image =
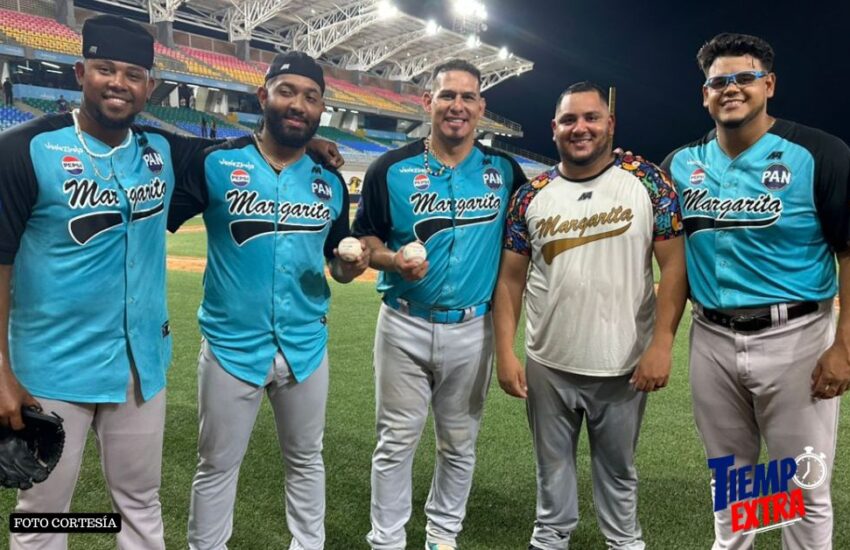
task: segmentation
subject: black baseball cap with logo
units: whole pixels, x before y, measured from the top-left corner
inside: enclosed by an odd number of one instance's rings
[[[278,54],[274,59],[265,76],[266,83],[273,78],[282,74],[292,74],[302,76],[310,79],[316,82],[324,95],[325,90],[325,84],[322,67],[312,57],[305,53],[296,51],[291,51]]]
[[[144,27],[137,23],[115,15],[99,15],[85,20],[82,31],[83,57],[87,59],[107,59],[137,65],[149,70],[152,68],[154,59],[154,38]]]

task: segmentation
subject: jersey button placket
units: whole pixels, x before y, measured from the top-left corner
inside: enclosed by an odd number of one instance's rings
[[[731,273],[729,266],[735,236],[727,229],[715,229],[715,276],[718,286],[721,290],[720,295],[721,305],[727,304],[731,294],[730,286],[732,282],[730,277]],[[723,173],[718,195],[721,201],[728,200],[735,200],[737,193],[737,184],[736,171],[733,160],[726,168]],[[727,218],[734,215],[734,213],[728,213]]]

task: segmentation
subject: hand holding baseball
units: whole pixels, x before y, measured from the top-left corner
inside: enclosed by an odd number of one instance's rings
[[[394,262],[397,272],[407,281],[415,281],[424,278],[427,273],[429,265],[427,258],[427,252],[425,248],[421,243],[414,241],[401,248],[394,256]]]
[[[336,268],[336,272],[332,272],[334,278],[340,282],[347,282],[362,274],[369,267],[370,255],[370,249],[362,242],[358,239],[353,237],[347,237],[341,240],[334,252],[338,259],[335,263]]]

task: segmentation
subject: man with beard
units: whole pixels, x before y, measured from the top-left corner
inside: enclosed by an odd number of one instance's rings
[[[171,342],[165,296],[165,212],[175,186],[191,153],[200,143],[131,126],[154,87],[150,74],[154,57],[152,36],[139,25],[111,15],[89,18],[82,28],[84,60],[74,66],[83,93],[81,108],[71,113],[48,115],[2,133],[0,144],[5,155],[0,178],[0,423],[22,429],[21,405],[38,406],[63,417],[66,438],[63,456],[48,480],[18,493],[17,513],[60,513],[69,511],[89,428],[95,431],[104,474],[115,510],[124,522],[116,540],[119,548],[164,548],[159,492],[164,421],[166,372],[171,356]],[[10,548],[63,548],[68,543],[65,533],[11,533]]]
[[[668,177],[654,165],[631,157],[612,154],[614,123],[602,88],[586,81],[570,86],[559,98],[551,129],[562,162],[519,189],[509,208],[502,261],[493,302],[499,384],[508,394],[527,400],[537,466],[537,513],[530,548],[542,550],[565,549],[578,522],[576,453],[581,425],[586,420],[590,441],[594,496],[598,522],[609,548],[634,550],[644,548],[637,512],[637,479],[634,458],[647,393],[666,387],[671,367],[672,345],[687,295],[683,239],[678,199]],[[514,342],[524,293],[526,298],[526,371],[514,353]],[[662,271],[657,300],[654,291],[652,253]]]
[[[22,429],[21,405],[39,406],[63,417],[66,440],[62,458],[47,480],[19,493],[16,513],[67,513],[72,498],[89,428],[96,433],[103,470],[115,510],[122,515],[122,528],[116,539],[120,548],[164,548],[159,492],[165,407],[166,372],[171,360],[171,339],[165,297],[165,215],[175,186],[181,183],[193,154],[211,143],[132,124],[155,86],[149,73],[154,61],[153,38],[142,26],[116,16],[94,16],[83,25],[83,60],[74,66],[83,94],[81,108],[71,113],[45,116],[2,133],[0,144],[8,154],[0,180],[0,424]],[[66,547],[66,533],[12,533],[11,548]]]
[[[850,149],[840,139],[815,129],[768,115],[767,102],[775,93],[774,53],[769,43],[755,36],[727,33],[715,37],[700,49],[697,58],[705,77],[702,100],[716,127],[702,138],[673,152],[664,163],[682,193],[689,281],[694,308],[690,353],[691,385],[695,420],[709,460],[734,459],[734,468],[750,467],[758,462],[763,438],[771,459],[797,458],[798,468],[795,481],[802,489],[806,515],[782,529],[783,549],[823,550],[832,548],[833,517],[830,488],[839,416],[839,397],[850,388],[850,256],[848,245],[850,210]],[[715,548],[752,549],[755,532],[734,529],[728,504],[729,486],[715,486]],[[838,290],[841,308],[836,327],[833,301]]]
[[[323,95],[325,87],[322,69],[310,56],[296,51],[276,56],[257,95],[264,112],[261,132],[206,149],[194,158],[190,184],[176,191],[169,217],[169,229],[174,231],[187,219],[203,211],[209,242],[203,301],[198,313],[203,340],[199,361],[199,460],[192,487],[188,536],[190,549],[224,548],[231,534],[238,473],[264,393],[268,395],[274,413],[285,470],[285,497],[291,549],[318,550],[324,548],[324,467],[321,453],[328,385],[327,314],[330,291],[323,271],[326,258],[335,281],[347,283],[367,269],[370,255],[366,249],[355,262],[346,262],[337,256],[336,245],[349,234],[349,198],[340,173],[322,167],[318,158],[306,154],[306,145],[317,130],[324,107]]]
[[[510,196],[526,179],[516,162],[505,154],[475,142],[476,126],[486,107],[480,92],[480,71],[465,60],[451,60],[435,68],[432,87],[422,99],[432,124],[429,137],[383,155],[367,170],[353,232],[365,239],[372,251],[371,266],[382,271],[377,289],[384,294],[376,330],[374,357],[376,384],[378,442],[372,461],[371,531],[366,538],[373,549],[399,550],[406,547],[405,525],[411,514],[413,456],[430,407],[433,411],[437,443],[436,467],[425,510],[428,517],[426,547],[430,550],[454,549],[462,525],[475,462],[475,444],[491,372],[492,356],[492,328],[489,305],[497,273],[505,214]],[[409,257],[403,248],[414,242],[426,247],[428,259]]]

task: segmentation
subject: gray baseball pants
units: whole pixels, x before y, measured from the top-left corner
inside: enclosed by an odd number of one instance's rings
[[[456,546],[456,538],[461,530],[471,485],[475,459],[475,446],[492,368],[493,331],[490,314],[456,324],[437,324],[399,312],[382,305],[378,318],[374,350],[376,385],[377,444],[372,461],[371,531],[366,537],[372,548],[378,550],[404,550],[406,546],[405,526],[411,515],[413,457],[425,424],[430,404],[434,417],[437,451],[435,470],[425,509],[427,520],[426,532],[427,542]]]
[[[194,550],[216,550],[225,548],[232,532],[234,507],[239,469],[244,456],[264,393],[268,395],[274,414],[285,471],[285,493],[287,526],[292,536],[290,550],[320,550],[324,547],[325,473],[322,455],[322,444],[328,387],[329,371],[327,354],[319,368],[300,384],[296,382],[284,357],[278,351],[263,386],[258,387],[236,378],[222,368],[205,340],[202,344],[199,360],[199,459],[192,487],[188,531],[189,547]]]
[[[803,490],[806,513],[802,521],[783,527],[782,544],[785,550],[827,550],[832,548],[832,511],[829,480],[836,446],[839,405],[839,399],[815,400],[811,398],[811,376],[819,357],[833,342],[835,330],[833,305],[831,299],[821,304],[817,312],[788,321],[786,305],[774,306],[774,327],[750,333],[735,332],[710,322],[701,315],[699,306],[695,306],[690,338],[690,375],[695,420],[708,458],[735,455],[735,467],[757,464],[763,437],[770,459],[795,457],[803,453],[805,446],[812,446],[815,453],[825,453],[828,470],[828,480],[817,489]],[[715,549],[753,549],[755,534],[732,533],[730,507],[715,514]],[[713,478],[711,482],[712,498],[715,490]]]
[[[93,429],[103,472],[115,511],[122,516],[122,529],[117,535],[117,547],[122,550],[159,550],[165,548],[164,533],[159,496],[166,397],[164,389],[147,402],[143,401],[134,372],[130,377],[125,403],[76,403],[40,398],[44,411],[57,413],[62,417],[66,438],[62,457],[48,479],[25,491],[19,491],[15,513],[68,513],[82,462],[88,430]],[[67,548],[68,535],[63,533],[39,533],[35,534],[10,534],[10,546],[11,550],[61,550]]]
[[[631,374],[614,377],[595,377],[578,375],[546,367],[529,358],[527,362],[528,414],[534,444],[537,467],[537,511],[531,544],[542,550],[567,550],[572,532],[578,524],[578,495],[576,468],[576,455],[582,422],[586,419],[591,453],[593,488],[598,523],[610,549],[640,550],[645,547],[637,515],[637,493],[638,479],[634,461],[640,427],[646,404],[647,393],[635,391],[629,382]]]

